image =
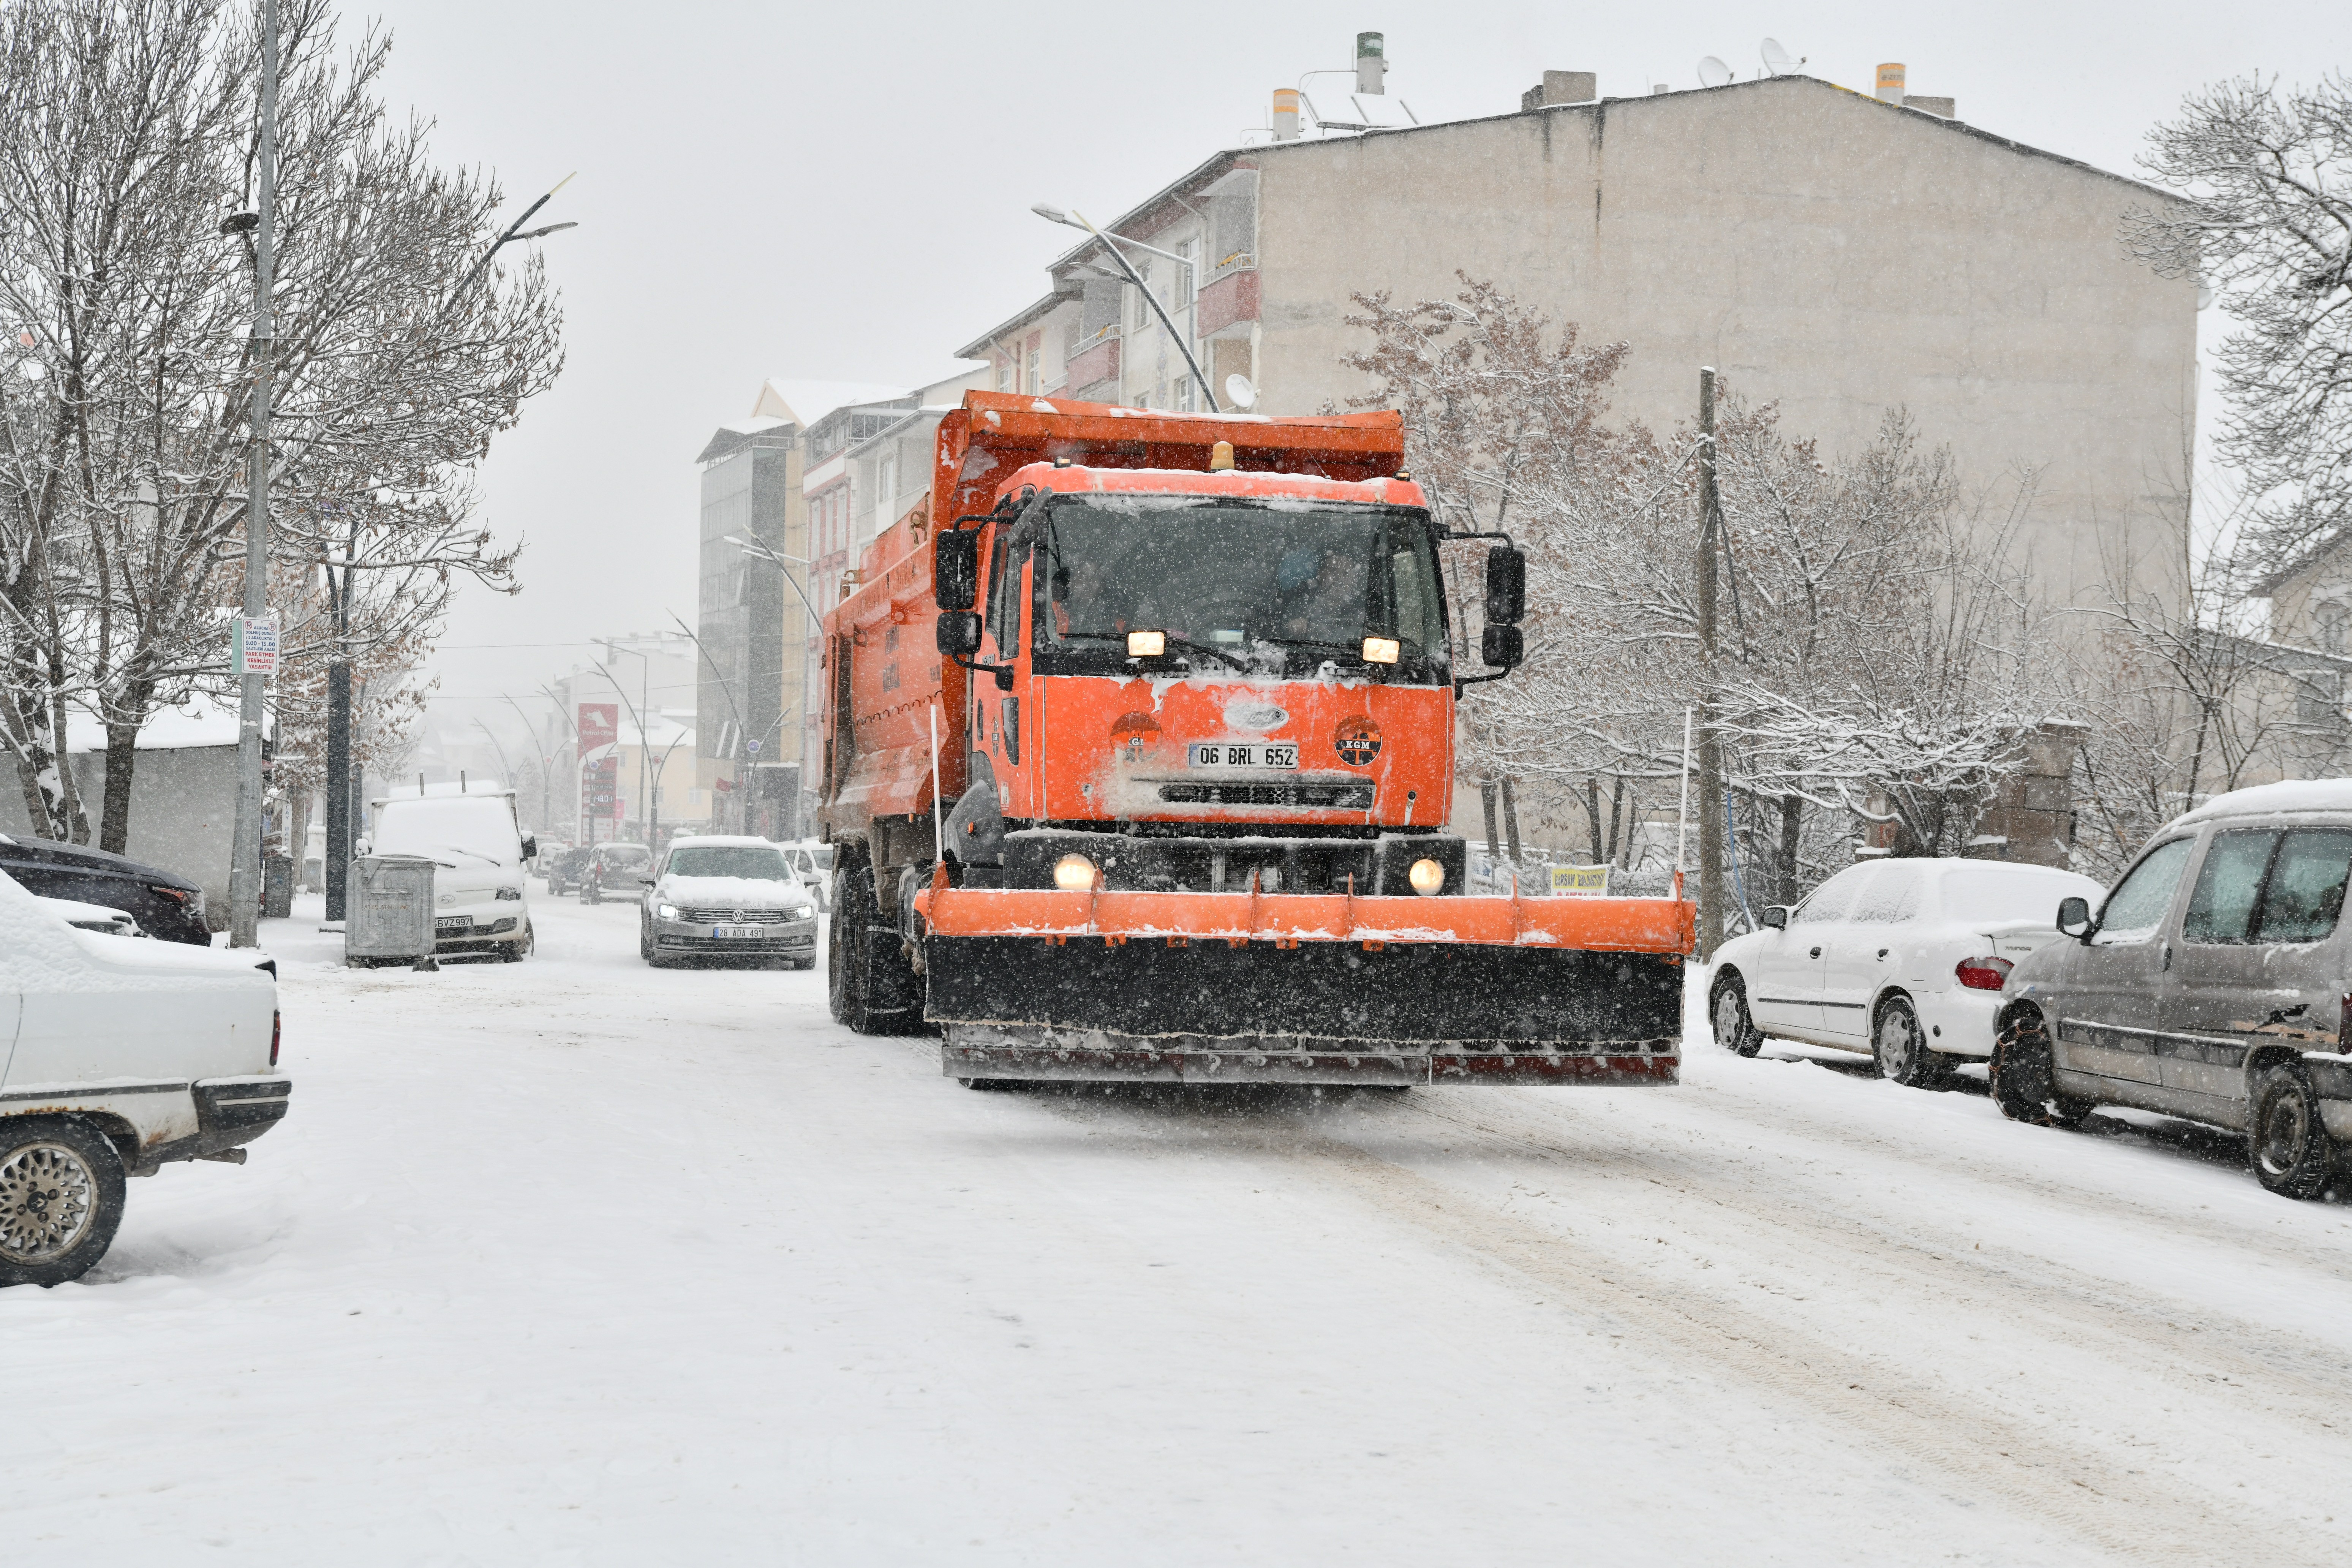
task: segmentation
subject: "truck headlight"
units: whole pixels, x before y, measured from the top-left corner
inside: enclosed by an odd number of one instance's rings
[[[676,921],[680,918],[677,907],[669,903],[661,903],[656,906],[656,913],[658,919],[666,921]]]
[[[1445,874],[1443,865],[1434,859],[1424,858],[1414,861],[1408,871],[1408,879],[1415,893],[1422,896],[1432,896],[1440,892],[1444,885]]]
[[[1361,649],[1362,658],[1369,663],[1396,665],[1401,659],[1401,643],[1397,638],[1368,635],[1362,641]]]
[[[1166,651],[1166,632],[1158,630],[1131,631],[1127,634],[1127,645],[1128,656],[1133,658],[1163,657]]]
[[[1099,877],[1098,869],[1091,860],[1082,855],[1073,853],[1060,858],[1054,868],[1054,878],[1056,888],[1065,890],[1087,890],[1097,887]]]

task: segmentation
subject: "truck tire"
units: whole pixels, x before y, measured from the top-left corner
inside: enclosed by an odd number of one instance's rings
[[[105,1255],[121,1221],[126,1178],[119,1154],[102,1134],[77,1118],[58,1116],[0,1120],[0,1285],[34,1284],[47,1288],[78,1279]]]
[[[2265,1068],[2255,1080],[2249,1121],[2249,1161],[2258,1180],[2268,1191],[2300,1200],[2316,1199],[2328,1187],[2336,1152],[2322,1121],[2320,1102],[2307,1071],[2300,1062],[2286,1062]]]
[[[836,860],[835,910],[829,962],[829,999],[835,1017],[856,1032],[867,1035],[903,1035],[922,1033],[922,982],[907,959],[899,934],[880,911],[866,856],[844,846]]]

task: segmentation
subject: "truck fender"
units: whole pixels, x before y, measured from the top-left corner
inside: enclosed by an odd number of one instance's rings
[[[950,811],[946,823],[947,854],[966,865],[1000,866],[1004,828],[999,795],[989,757],[974,751],[968,764],[972,783]]]

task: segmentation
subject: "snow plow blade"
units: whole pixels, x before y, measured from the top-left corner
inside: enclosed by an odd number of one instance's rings
[[[1673,1083],[1678,1079],[1684,956],[1693,943],[1694,910],[1677,900],[1352,897],[1342,895],[1076,892],[954,889],[934,884],[916,902],[924,922],[929,1018],[942,1028],[942,1071],[955,1079],[1198,1082],[1590,1084]]]

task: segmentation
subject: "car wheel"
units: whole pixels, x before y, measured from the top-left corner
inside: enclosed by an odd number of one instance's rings
[[[641,921],[640,950],[640,958],[651,963],[655,957],[655,947],[650,924]]]
[[[2031,1124],[2071,1129],[2080,1125],[2094,1106],[2057,1092],[2054,1079],[2054,1057],[2044,1018],[2028,1007],[2004,1025],[1998,1037],[1989,1069],[1992,1097],[2006,1117]]]
[[[95,1130],[72,1117],[34,1117],[0,1122],[0,1285],[30,1284],[50,1287],[78,1279],[104,1256],[119,1226],[123,1210],[125,1180],[121,1161],[111,1144]]]
[[[1906,997],[1893,996],[1882,1005],[1873,1034],[1873,1055],[1881,1077],[1907,1088],[1941,1089],[1949,1085],[1952,1063],[1928,1047],[1912,1003]]]
[[[2257,1079],[2252,1098],[2249,1139],[2250,1163],[2258,1179],[2267,1190],[2294,1199],[2313,1199],[2326,1190],[2334,1166],[2335,1148],[2321,1119],[2319,1099],[2304,1066],[2289,1061],[2268,1068]]]
[[[1743,983],[1735,971],[1717,979],[1710,1000],[1709,1014],[1717,1045],[1739,1056],[1751,1058],[1757,1055],[1764,1040],[1761,1033],[1753,1023],[1746,999]]]
[[[955,1080],[962,1087],[976,1091],[1005,1091],[1022,1088],[1026,1080],[967,1078]]]

